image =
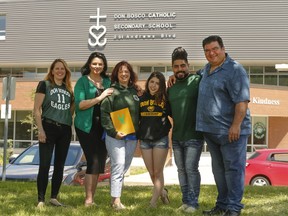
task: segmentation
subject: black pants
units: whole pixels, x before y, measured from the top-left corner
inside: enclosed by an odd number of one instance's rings
[[[81,146],[85,155],[86,161],[87,161],[87,165],[86,174],[97,174],[104,173],[107,155],[107,151],[106,148],[105,143],[101,138],[103,130],[104,129],[98,128],[94,124],[91,129],[90,133],[87,133],[75,127],[76,133],[78,137]]]
[[[63,176],[63,172],[64,166],[68,151],[71,139],[72,132],[71,130],[71,126],[65,125],[57,125],[52,123],[48,123],[42,120],[43,127],[46,134],[46,143],[39,143],[39,151],[40,163],[37,180],[38,202],[45,200],[45,196],[48,183],[49,173],[50,166],[54,147],[55,148],[54,165],[54,169],[52,177],[51,194],[51,198],[57,198],[62,181]]]

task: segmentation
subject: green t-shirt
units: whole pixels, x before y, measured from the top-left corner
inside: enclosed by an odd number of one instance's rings
[[[196,120],[196,111],[197,105],[198,91],[199,83],[201,79],[201,76],[193,74],[189,74],[184,80],[177,80],[175,84],[170,88],[168,90],[168,98],[171,106],[173,122],[172,140],[185,141],[192,139],[203,139],[203,135],[199,132],[195,132]]]
[[[61,86],[56,86],[58,85],[52,86],[49,81],[40,81],[37,88],[36,93],[44,93],[45,97],[42,106],[42,117],[49,119],[50,119],[59,123],[71,126],[72,124],[72,116],[70,108],[71,106],[71,101],[72,97],[70,93],[66,88],[64,84]]]

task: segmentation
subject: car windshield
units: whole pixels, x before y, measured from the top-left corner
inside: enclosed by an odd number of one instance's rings
[[[15,165],[39,165],[39,150],[38,145],[34,145],[28,149],[22,154],[18,157],[17,157],[13,163]],[[81,149],[80,146],[75,146],[71,145],[69,148],[68,154],[65,162],[65,166],[71,166],[75,165],[77,161],[76,161],[79,157],[81,153]],[[51,165],[53,165],[54,161],[54,151],[51,162]]]

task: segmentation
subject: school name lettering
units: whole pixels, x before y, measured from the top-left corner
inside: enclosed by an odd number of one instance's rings
[[[52,107],[59,110],[66,110],[70,109],[70,103],[65,104],[61,103],[56,103],[58,102],[51,101],[51,107]]]
[[[58,93],[63,94],[69,97],[71,97],[70,93],[67,91],[63,89],[59,88],[54,88],[50,91],[50,95],[54,95],[52,94]]]
[[[143,29],[152,30],[156,30],[171,29],[176,28],[176,24],[172,23],[147,23],[149,24],[141,23],[123,23],[119,24],[114,24],[114,30],[145,30]]]
[[[176,12],[152,12],[148,13],[122,13],[114,14],[114,19],[117,20],[122,20],[145,19],[145,18],[152,19],[171,19],[176,18]]]
[[[272,105],[280,105],[280,100],[277,100],[276,98],[276,100],[265,98],[264,99],[259,97],[253,97],[252,99],[252,103],[257,104]]]
[[[144,101],[140,103],[140,107],[149,106],[154,106],[152,105],[157,106],[158,106],[162,108],[163,110],[164,106],[164,102],[159,103],[161,104],[156,104],[155,100],[147,100],[145,101]]]
[[[148,39],[156,40],[171,39],[175,39],[176,35],[173,31],[176,27],[176,23],[174,23],[176,16],[176,12],[169,12],[150,12],[128,13],[117,13],[113,15],[114,21],[115,22],[112,26],[116,34],[114,34],[113,39],[115,41],[129,40]],[[106,34],[107,30],[105,23],[107,20],[107,15],[100,13],[100,8],[97,8],[96,15],[90,15],[90,21],[94,23],[89,27],[89,34],[88,43],[91,48],[100,47],[104,47],[107,42]],[[153,33],[145,32],[143,35],[142,31],[152,31],[157,33]],[[137,34],[125,33],[128,31],[132,31]],[[134,22],[130,23],[125,22],[130,20]],[[146,19],[148,22],[143,21]]]

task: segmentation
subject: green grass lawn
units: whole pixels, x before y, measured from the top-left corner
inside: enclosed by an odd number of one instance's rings
[[[149,209],[147,208],[151,194],[152,186],[124,186],[122,197],[122,202],[129,208],[121,212],[114,212],[109,205],[110,201],[109,186],[104,186],[98,187],[96,194],[96,201],[97,206],[89,208],[85,208],[83,204],[84,200],[84,188],[75,186],[62,186],[59,200],[68,206],[66,207],[54,207],[47,204],[44,208],[40,210],[35,207],[37,203],[36,186],[36,182],[4,182],[0,181],[0,215],[14,215],[21,216],[44,215],[51,215],[55,216],[62,215],[76,216],[97,215],[129,215],[133,216],[176,215],[189,215],[176,210],[181,204],[181,194],[178,185],[171,186],[167,186],[169,193],[171,203],[168,205],[163,205],[159,200],[157,209]],[[245,195],[243,201],[245,208],[242,212],[242,215],[257,216],[264,216],[268,215],[277,216],[288,216],[288,210],[287,206],[288,200],[288,187],[249,187],[245,188]],[[216,188],[212,185],[207,186],[201,186],[200,201],[199,199],[200,206],[199,210],[192,215],[202,215],[202,210],[209,209],[214,206],[216,194]],[[50,185],[49,185],[47,197],[47,201],[49,200],[50,190]]]

